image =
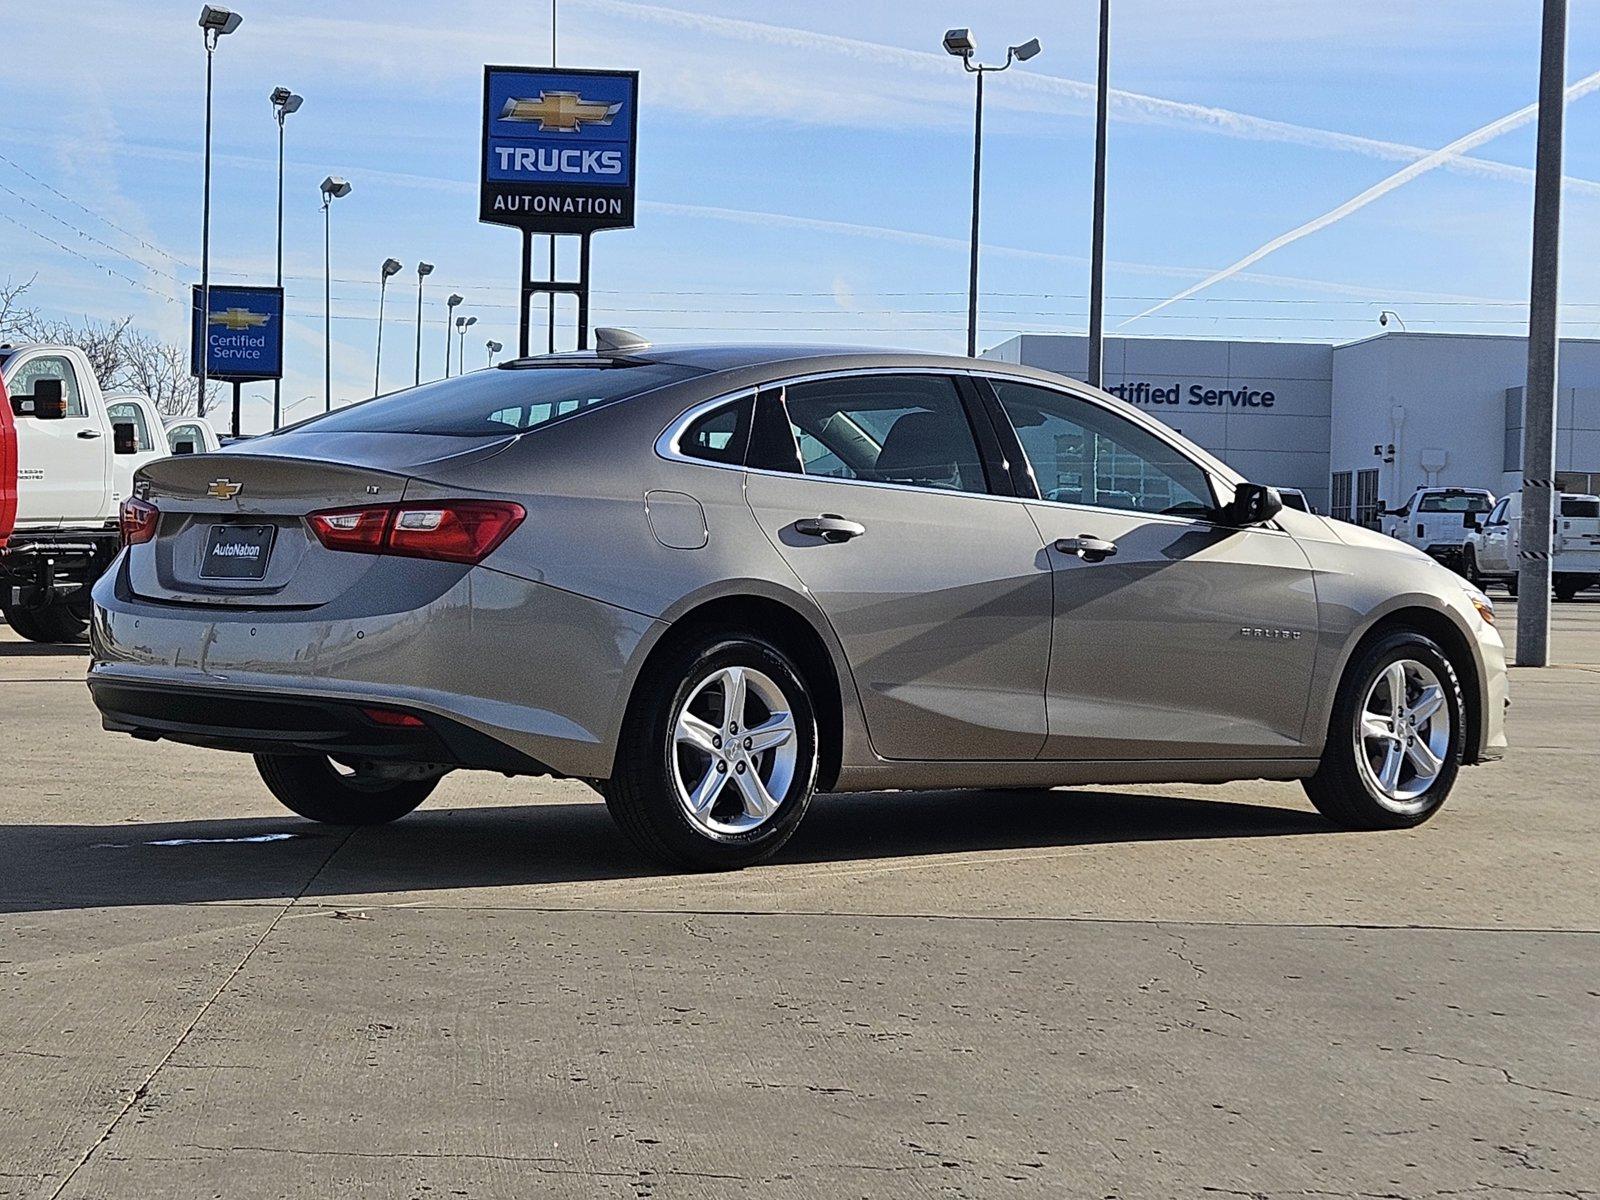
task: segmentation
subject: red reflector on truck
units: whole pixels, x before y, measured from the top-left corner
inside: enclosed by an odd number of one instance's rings
[[[315,536],[328,549],[363,553],[384,554],[475,564],[492,552],[526,518],[526,509],[514,502],[466,499],[330,510],[310,514],[308,521]]]

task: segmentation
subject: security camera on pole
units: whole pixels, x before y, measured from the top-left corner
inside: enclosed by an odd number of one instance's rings
[[[1003,64],[986,66],[974,63],[975,43],[968,29],[960,28],[946,31],[942,42],[947,53],[960,58],[966,71],[976,76],[976,89],[969,278],[967,353],[969,357],[976,356],[977,348],[980,197],[984,74],[1006,70],[1015,61],[1026,61],[1040,53],[1042,46],[1037,38],[1009,47]]]

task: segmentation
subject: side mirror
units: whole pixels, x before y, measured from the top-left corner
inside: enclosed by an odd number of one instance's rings
[[[1387,515],[1389,511],[1386,500],[1378,499],[1376,507],[1376,513],[1380,516]]]
[[[197,452],[195,444],[192,440],[180,440],[173,445],[172,452],[175,455],[191,455]]]
[[[1466,528],[1473,531],[1481,531],[1483,527],[1482,523],[1475,514],[1469,513],[1464,513],[1463,523]]]
[[[128,455],[136,453],[138,449],[137,434],[134,425],[130,422],[114,422],[113,427],[113,450],[115,454]]]
[[[33,393],[26,395],[20,394],[12,399],[13,414],[19,417],[31,417],[42,420],[60,420],[68,416],[68,405],[62,380],[58,378],[42,378],[35,381]]]
[[[1284,506],[1281,496],[1275,487],[1251,483],[1242,483],[1236,486],[1233,500],[1219,510],[1219,519],[1222,524],[1239,527],[1261,524],[1271,519],[1281,512]]]

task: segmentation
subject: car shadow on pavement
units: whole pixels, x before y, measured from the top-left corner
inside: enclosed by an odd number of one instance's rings
[[[0,659],[45,657],[52,658],[87,658],[91,648],[87,644],[69,643],[38,643],[18,640],[0,639]]]
[[[291,816],[89,826],[52,824],[0,826],[0,913],[118,906],[327,898],[515,886],[526,887],[672,875],[635,855],[598,801],[465,808],[422,809],[394,825],[355,830],[311,824]],[[1171,840],[1271,837],[1333,832],[1334,827],[1309,810],[1159,795],[1073,790],[840,795],[821,797],[772,866],[866,861],[920,856]]]

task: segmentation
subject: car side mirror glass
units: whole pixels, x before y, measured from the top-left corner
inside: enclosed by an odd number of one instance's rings
[[[1239,527],[1262,524],[1279,514],[1284,506],[1281,496],[1275,487],[1251,483],[1242,483],[1236,486],[1233,499],[1219,511],[1219,518],[1222,524]]]
[[[114,422],[113,427],[113,449],[115,454],[128,455],[136,453],[138,449],[137,435],[135,427],[131,422]]]
[[[68,414],[68,405],[62,380],[58,378],[42,378],[34,381],[32,394],[19,394],[11,399],[13,414],[19,417],[31,417],[42,420],[64,420]]]

